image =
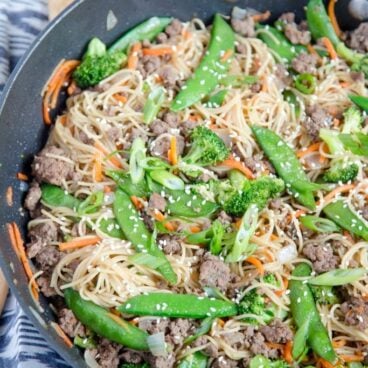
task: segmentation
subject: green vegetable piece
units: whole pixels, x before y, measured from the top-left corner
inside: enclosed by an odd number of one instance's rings
[[[84,349],[91,349],[96,348],[96,343],[93,338],[92,336],[86,337],[81,337],[77,335],[74,339],[73,341],[74,345]]]
[[[327,219],[316,216],[311,215],[308,215],[300,217],[300,221],[303,225],[305,227],[316,232],[322,233],[329,232],[339,232],[340,228],[332,221]]]
[[[289,90],[285,90],[283,93],[284,99],[286,101],[293,107],[295,114],[296,118],[299,118],[301,113],[301,110],[300,103],[297,97],[293,92]]]
[[[128,258],[131,263],[138,265],[144,265],[149,267],[153,269],[157,269],[165,264],[166,260],[159,258],[156,257],[146,253],[138,253]]]
[[[136,363],[138,364],[132,363],[124,363],[120,365],[119,368],[150,368],[150,366],[146,363]]]
[[[335,363],[337,359],[336,353],[334,351],[326,329],[322,323],[317,309],[315,303],[310,287],[301,280],[292,279],[289,283],[290,295],[290,306],[293,318],[298,328],[302,330],[298,339],[298,345],[296,345],[294,340],[293,353],[294,360],[299,358],[299,353],[304,350],[304,340],[305,330],[308,329],[307,339],[307,343],[317,355],[331,363]],[[307,277],[311,274],[311,269],[309,265],[305,263],[301,263],[293,271],[292,276],[299,277]]]
[[[280,30],[268,25],[257,24],[257,37],[261,39],[267,46],[268,48],[272,50],[281,61],[289,63],[301,52],[306,50],[305,46],[292,45]]]
[[[77,211],[78,215],[82,215],[94,213],[98,211],[101,207],[103,205],[104,199],[104,192],[102,191],[98,191],[93,193],[89,196],[82,202],[80,204]]]
[[[254,233],[256,229],[258,221],[258,217],[259,211],[257,205],[251,205],[247,210],[244,215],[241,222],[239,229],[236,235],[235,242],[229,253],[226,258],[226,262],[237,262],[246,258],[252,253],[254,252],[255,248],[250,242],[250,238]]]
[[[332,202],[322,209],[327,217],[333,221],[342,228],[359,237],[363,238],[364,240],[368,240],[368,227],[367,223],[360,218],[355,212],[350,209],[347,203],[343,200],[337,200]]]
[[[146,124],[150,124],[156,117],[162,105],[165,100],[165,91],[163,87],[158,87],[153,90],[152,90],[147,99],[143,109],[143,119]]]
[[[81,64],[76,69],[73,74],[73,77],[79,87],[84,89],[95,85],[104,79],[120,70],[126,60],[126,56],[124,52],[119,50],[112,52],[107,52],[104,43],[97,38],[93,38],[88,45],[87,51],[83,57]]]
[[[340,301],[340,299],[335,288],[330,286],[324,286],[310,285],[310,287],[316,302],[320,304],[324,304],[329,305],[338,304]]]
[[[66,303],[78,320],[98,335],[106,338],[111,341],[121,344],[131,349],[138,350],[149,351],[146,340],[149,335],[144,331],[140,329],[112,314],[107,310],[89,301],[82,299],[78,292],[69,288],[64,291],[64,295]]]
[[[239,74],[241,75],[228,75],[220,79],[219,83],[224,86],[227,87],[242,87],[242,86],[256,83],[259,79],[257,76],[249,75],[243,76],[245,75]]]
[[[171,165],[161,159],[160,159],[156,157],[146,157],[146,158],[141,164],[143,168],[147,171],[160,170],[170,169],[171,167]]]
[[[117,221],[126,237],[134,246],[137,252],[147,253],[157,258],[164,260],[165,262],[162,266],[158,267],[158,271],[172,284],[177,283],[177,277],[164,253],[158,248],[154,241],[151,240],[151,235],[127,194],[120,189],[118,189],[115,194],[115,200],[113,204],[113,210]]]
[[[184,344],[189,344],[197,339],[197,338],[206,334],[210,331],[215,318],[211,317],[205,317],[201,322],[200,326],[195,330],[193,334],[189,336],[184,340]]]
[[[230,59],[221,62],[221,58],[225,52],[234,52],[235,42],[235,35],[232,29],[222,17],[216,13],[211,32],[211,37],[208,49],[200,64],[194,73],[192,78],[188,80],[174,100],[171,106],[171,110],[176,112],[192,105],[199,101],[205,96],[211,93],[216,87],[222,77],[226,75],[230,64],[229,63]]]
[[[187,356],[179,362],[177,367],[180,368],[206,368],[207,366],[208,357],[199,351]]]
[[[149,192],[146,181],[144,180],[139,181],[137,184],[133,184],[130,175],[122,171],[116,170],[107,170],[106,175],[113,179],[119,187],[122,190],[130,196],[134,195],[138,197],[147,197],[149,194]]]
[[[314,196],[310,189],[311,182],[305,173],[293,150],[275,133],[269,129],[253,125],[252,130],[259,144],[273,165],[277,173],[284,181],[287,187],[289,187],[297,201],[310,209],[315,209],[316,206]]]
[[[305,94],[309,95],[314,93],[316,86],[317,82],[316,77],[311,74],[305,73],[298,75],[295,80],[295,86],[297,90],[304,94]]]
[[[47,205],[55,207],[64,207],[69,208],[75,211],[77,211],[81,201],[73,196],[69,194],[64,190],[57,186],[49,184],[41,184],[42,199]]]
[[[255,355],[251,360],[249,364],[249,368],[257,368],[261,367],[266,368],[271,368],[270,360],[267,358],[261,355]]]
[[[220,107],[223,103],[227,94],[228,91],[226,90],[221,90],[215,94],[211,96],[205,104],[207,107],[211,108],[215,108]]]
[[[358,362],[349,362],[348,364],[348,368],[364,368],[367,366],[363,366],[362,363]]]
[[[102,219],[99,223],[99,230],[111,237],[119,239],[125,239],[124,233],[123,232],[115,219],[109,218],[111,219]]]
[[[356,155],[361,156],[368,156],[368,135],[361,133],[357,133],[353,134],[339,134],[338,137],[339,139],[342,143],[345,149],[351,152]]]
[[[343,134],[348,134],[360,132],[360,131],[362,127],[363,120],[364,120],[360,110],[355,106],[351,106],[345,110],[343,114],[344,120],[342,131]]]
[[[144,176],[144,170],[141,164],[144,160],[146,156],[146,152],[145,143],[141,138],[136,138],[132,144],[130,155],[129,164],[129,171],[132,183],[135,185],[143,180]]]
[[[155,170],[150,173],[150,177],[156,182],[162,185],[166,188],[172,190],[184,190],[185,186],[185,184],[183,180],[179,177],[165,170]]]
[[[137,296],[131,298],[125,303],[118,308],[119,312],[141,316],[152,316],[176,318],[188,318],[199,319],[209,317],[227,317],[237,315],[237,308],[234,303],[216,299],[214,300],[209,298],[191,294],[157,293],[148,293],[150,294]]]
[[[308,280],[308,283],[312,285],[337,286],[348,284],[359,280],[367,274],[368,270],[361,268],[354,268],[350,269],[335,269],[319,275]]]
[[[126,51],[131,44],[138,41],[148,40],[152,40],[170,24],[173,18],[167,17],[153,17],[136,26],[126,33],[110,46],[109,51],[110,52],[118,50]]]
[[[349,97],[350,100],[360,108],[366,112],[368,113],[368,97],[358,95],[354,95],[350,94]]]

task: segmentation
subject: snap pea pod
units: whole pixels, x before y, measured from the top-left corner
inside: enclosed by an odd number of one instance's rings
[[[364,240],[368,240],[368,225],[355,213],[350,209],[347,203],[343,200],[337,200],[332,202],[322,209],[327,217],[333,221],[342,228],[359,237],[363,238]]]
[[[352,268],[350,269],[335,269],[324,273],[312,278],[308,280],[308,283],[312,285],[327,286],[336,286],[343,285],[357,281],[362,278],[366,275],[368,271],[364,268]]]
[[[332,221],[327,219],[316,216],[311,215],[308,215],[300,217],[300,221],[303,225],[305,227],[316,232],[322,232],[320,233],[331,232],[339,232],[340,228]]]
[[[206,368],[207,366],[208,357],[199,351],[194,353],[187,356],[179,362],[177,368]]]
[[[253,125],[252,130],[259,144],[273,165],[278,175],[285,181],[286,185],[291,191],[298,202],[310,209],[315,209],[316,206],[314,196],[312,191],[318,189],[318,185],[310,181],[303,169],[293,150],[274,132],[266,128]]]
[[[366,112],[368,112],[368,97],[358,95],[354,95],[350,94],[349,97],[350,100],[360,108]]]
[[[125,239],[124,233],[123,232],[115,219],[111,218],[109,219],[102,219],[99,223],[99,230],[104,233],[111,237],[121,239]]]
[[[146,181],[144,179],[140,181],[136,184],[133,184],[132,180],[128,174],[122,171],[116,170],[107,170],[106,175],[113,179],[119,187],[122,190],[126,193],[131,196],[133,195],[139,197],[148,197],[149,193]]]
[[[261,39],[271,50],[273,50],[282,61],[291,62],[299,53],[303,51],[308,52],[304,46],[291,44],[283,34],[282,32],[272,26],[257,24],[257,37]]]
[[[106,338],[111,341],[115,342],[132,349],[137,350],[148,351],[147,339],[148,335],[145,331],[141,330],[133,325],[90,301],[84,300],[77,291],[69,288],[64,291],[64,295],[66,303],[78,320],[98,335]]]
[[[201,195],[193,193],[188,190],[170,190],[157,183],[150,181],[149,186],[152,192],[160,193],[160,194],[165,196],[168,199],[166,209],[171,215],[183,217],[194,218],[209,216],[215,212],[220,208],[216,203],[205,200]]]
[[[171,111],[178,111],[190,106],[199,101],[214,90],[219,83],[219,81],[227,72],[229,68],[229,63],[230,59],[225,60],[221,60],[225,53],[229,52],[233,53],[235,45],[235,35],[232,29],[220,15],[216,13],[211,32],[211,37],[208,49],[200,64],[190,79],[186,83],[174,100],[171,106]]]
[[[148,293],[150,294],[136,296],[131,298],[125,303],[117,308],[118,310],[123,313],[142,316],[153,316],[179,318],[187,318],[200,319],[208,317],[227,317],[237,315],[237,308],[234,303],[221,300],[204,297],[192,294],[155,293]]]
[[[167,25],[169,25],[173,18],[167,17],[152,17],[133,28],[112,44],[108,51],[110,52],[112,51],[121,50],[126,51],[129,46],[134,42],[146,40],[153,40],[158,34],[164,30]]]
[[[310,288],[307,284],[300,280],[292,279],[289,284],[290,294],[290,305],[293,318],[296,324],[299,329],[297,333],[299,339],[295,339],[293,347],[293,356],[295,360],[300,356],[300,352],[305,350],[305,343],[307,343],[317,355],[331,363],[335,363],[337,359],[337,355],[333,349],[328,333],[325,327],[322,323]],[[309,265],[305,263],[300,263],[294,270],[292,275],[296,277],[307,277],[311,274],[311,269]]]
[[[119,188],[115,194],[115,200],[113,204],[113,210],[117,221],[126,237],[134,246],[137,252],[149,253],[151,255],[159,259],[165,260],[165,262],[162,266],[158,267],[158,271],[172,284],[177,283],[177,276],[173,270],[170,263],[163,252],[159,249],[154,241],[152,241],[152,235],[148,230],[131,201],[129,195]]]
[[[338,136],[343,145],[346,150],[350,151],[356,155],[361,156],[368,156],[368,135],[362,133],[356,132],[358,133],[348,134],[339,134]]]
[[[61,188],[57,186],[49,184],[42,184],[41,186],[42,200],[47,204],[51,206],[60,207],[64,207],[72,209],[76,212],[81,203],[79,199],[69,194]]]
[[[220,107],[223,103],[227,94],[227,90],[220,90],[220,91],[209,97],[208,101],[206,102],[206,106],[210,108],[213,108]]]

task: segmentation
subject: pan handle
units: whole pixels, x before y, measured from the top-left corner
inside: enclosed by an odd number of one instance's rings
[[[4,276],[1,270],[0,271],[0,316],[2,312],[4,307],[8,292],[8,286]]]

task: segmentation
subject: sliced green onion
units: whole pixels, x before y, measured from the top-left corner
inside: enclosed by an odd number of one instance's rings
[[[177,176],[165,170],[155,170],[150,173],[150,176],[153,180],[167,188],[173,190],[184,190],[185,188],[185,184],[183,180]]]
[[[159,333],[154,334],[147,337],[147,342],[150,352],[155,356],[166,356],[167,354],[165,339],[165,336],[163,332],[159,332]]]
[[[77,335],[76,337],[75,335],[74,342],[73,340],[74,345],[85,349],[92,349],[96,347],[96,343],[93,338],[92,336],[86,337],[81,337]]]
[[[195,333],[189,336],[184,340],[184,344],[189,344],[197,339],[197,338],[206,334],[209,332],[215,319],[216,318],[211,317],[207,317],[202,320],[200,326],[193,332]]]
[[[309,94],[307,95],[314,93],[316,87],[316,83],[317,83],[316,79],[312,74],[304,73],[299,75],[298,75],[296,79],[295,80],[295,86],[297,90],[304,94]]]
[[[166,261],[165,259],[161,259],[151,255],[147,253],[138,253],[127,258],[133,264],[146,266],[152,269],[156,269],[162,266]]]
[[[256,82],[260,79],[256,76],[248,75],[249,76],[239,75],[229,75],[225,77],[220,79],[219,83],[224,86],[240,87],[244,85],[257,83]]]
[[[199,351],[196,352],[186,356],[178,363],[177,368],[207,368],[208,356]]]
[[[336,269],[319,275],[315,277],[308,280],[308,283],[315,285],[332,286],[336,286],[348,284],[357,281],[365,276],[368,270],[361,268],[355,268],[351,269]]]
[[[320,233],[329,232],[336,232],[340,231],[339,227],[332,221],[328,219],[318,217],[318,216],[307,215],[305,216],[300,217],[300,221],[303,225],[305,227],[316,232],[322,232]]]
[[[171,166],[166,162],[156,157],[148,157],[142,162],[141,166],[147,171],[156,170],[162,170],[169,169]]]
[[[210,252],[215,255],[217,255],[221,253],[222,247],[222,241],[225,231],[223,226],[220,221],[216,220],[213,222],[212,229],[212,238],[210,242]]]
[[[145,151],[146,153],[145,145],[144,141],[140,138],[136,138],[133,142],[131,149],[130,157],[129,162],[129,171],[133,184],[136,184],[143,180],[144,176],[144,170],[141,164],[145,159],[146,156]]]
[[[158,87],[153,90],[149,95],[147,100],[144,106],[143,113],[143,119],[146,124],[150,124],[156,117],[165,99],[165,91],[163,87]]]
[[[293,108],[295,113],[296,118],[299,118],[301,111],[300,103],[297,97],[293,92],[289,90],[285,90],[283,93],[284,100],[290,104]]]
[[[77,211],[78,215],[82,215],[94,213],[98,211],[102,205],[104,201],[104,194],[102,191],[98,191],[93,193],[89,196],[82,202],[80,204]]]
[[[210,298],[215,298],[221,300],[228,301],[226,302],[231,302],[231,300],[226,297],[217,287],[203,287],[203,289],[206,295]]]

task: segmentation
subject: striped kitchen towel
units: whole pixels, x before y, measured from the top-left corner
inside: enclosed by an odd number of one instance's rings
[[[13,296],[9,294],[4,310],[0,318],[0,368],[70,368],[57,353],[50,349],[48,345],[22,311],[19,305]],[[0,0],[0,91],[2,90],[10,73],[38,33],[44,28],[48,21],[46,0]]]

